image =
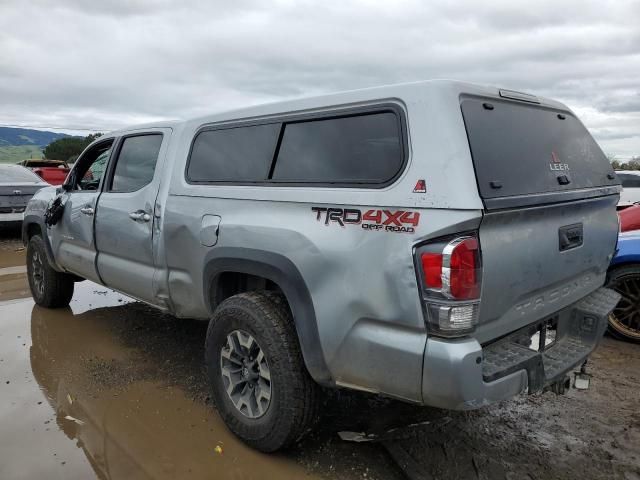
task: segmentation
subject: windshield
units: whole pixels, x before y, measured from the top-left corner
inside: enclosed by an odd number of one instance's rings
[[[609,161],[581,122],[569,112],[549,108],[538,105],[488,98],[462,96],[461,106],[481,197],[488,198],[554,192],[618,184]]]
[[[10,165],[0,165],[0,183],[14,183],[27,182],[31,183],[42,182],[41,178],[26,168]]]

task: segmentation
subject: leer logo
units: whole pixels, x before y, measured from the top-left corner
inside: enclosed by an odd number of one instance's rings
[[[551,158],[552,162],[549,164],[550,170],[555,171],[569,171],[570,169],[568,164],[566,163],[562,163],[559,157],[554,150],[551,153]]]
[[[413,193],[426,193],[426,183],[424,179],[419,179],[421,180],[418,180],[413,190]]]

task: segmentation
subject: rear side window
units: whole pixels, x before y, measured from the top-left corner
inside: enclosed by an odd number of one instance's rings
[[[153,178],[163,136],[160,134],[152,134],[150,135],[134,136],[125,138],[119,152],[114,173],[110,191],[115,192],[130,192],[137,191],[151,182]]]
[[[370,185],[384,184],[398,175],[405,162],[405,155],[403,131],[400,115],[394,111],[386,110],[377,112],[311,119],[284,121],[276,123],[207,130],[200,131],[194,139],[186,173],[187,180],[194,182],[228,182],[274,184],[324,184],[333,186]]]
[[[618,184],[609,161],[584,126],[571,113],[520,102],[513,102],[494,99],[462,96],[461,106],[480,192],[484,199],[500,197],[562,191]]]
[[[272,178],[276,181],[308,182],[315,183],[383,183],[394,177],[401,168],[403,161],[403,154],[400,125],[397,117],[392,111],[373,114],[290,123],[285,125],[280,148]]]
[[[198,133],[194,141],[187,172],[187,176],[189,180],[201,182],[231,181],[244,182],[263,181],[267,178],[277,142],[280,124],[266,124],[215,130],[206,130]]]
[[[617,175],[622,184],[622,188],[640,188],[640,175],[626,174],[622,174],[618,173]]]

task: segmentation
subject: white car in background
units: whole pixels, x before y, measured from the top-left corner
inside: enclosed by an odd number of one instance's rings
[[[618,208],[625,208],[632,205],[637,202],[640,202],[640,171],[631,171],[625,170],[615,172],[621,182],[623,189],[620,195],[620,199],[618,204]]]

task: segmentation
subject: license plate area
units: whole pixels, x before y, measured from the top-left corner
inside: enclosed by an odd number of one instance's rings
[[[2,214],[21,213],[25,211],[26,207],[22,206],[23,207],[0,207],[0,213]]]
[[[17,196],[4,196],[0,197],[0,204],[4,207],[24,206],[29,202],[30,196],[19,195]]]
[[[535,352],[543,352],[550,348],[556,343],[558,319],[557,317],[552,317],[529,327],[523,334],[516,339],[516,343],[522,345]]]

